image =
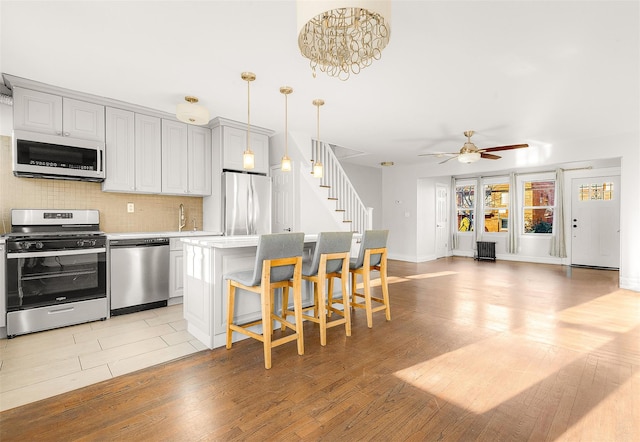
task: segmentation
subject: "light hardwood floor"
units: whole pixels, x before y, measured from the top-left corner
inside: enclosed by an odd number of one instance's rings
[[[194,353],[207,348],[186,331],[186,322],[183,317],[181,304],[168,307],[145,311],[111,318],[105,321],[100,321],[0,340],[0,412],[5,410],[59,394]]]
[[[272,370],[264,370],[261,344],[251,339],[237,343],[230,349],[207,350],[0,413],[0,440],[297,440],[487,441],[520,440],[640,441],[640,293],[617,289],[618,272],[510,262],[476,262],[467,258],[448,258],[426,263],[389,262],[392,321],[386,323],[383,313],[376,313],[372,330],[367,328],[363,311],[354,312],[352,337],[346,337],[341,326],[327,330],[327,347],[320,347],[317,325],[305,323],[305,355],[297,356],[295,343],[274,348]]]

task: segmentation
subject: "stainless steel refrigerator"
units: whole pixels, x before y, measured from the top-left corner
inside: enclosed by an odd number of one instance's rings
[[[223,172],[222,177],[223,205],[224,209],[223,216],[224,234],[228,236],[235,235],[255,235],[271,233],[271,178],[266,176],[245,173]]]

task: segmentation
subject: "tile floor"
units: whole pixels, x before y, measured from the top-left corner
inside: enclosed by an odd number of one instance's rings
[[[0,412],[12,408],[59,394],[206,349],[206,347],[187,332],[181,304],[172,306],[114,317],[107,320],[73,326],[0,340]]]

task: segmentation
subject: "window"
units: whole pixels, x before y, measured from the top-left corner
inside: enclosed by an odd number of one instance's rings
[[[543,181],[525,181],[523,191],[524,202],[523,207],[523,225],[525,234],[552,234],[555,202],[555,180],[545,180]]]
[[[474,231],[475,223],[474,215],[475,203],[475,185],[471,184],[472,185],[456,185],[456,205],[458,232],[467,232]]]
[[[486,184],[484,187],[484,228],[485,232],[508,232],[509,194],[509,183],[497,183],[495,184]]]
[[[609,200],[613,199],[613,191],[614,191],[612,182],[605,182],[603,183],[593,183],[589,185],[581,185],[579,189],[579,201],[598,200]]]

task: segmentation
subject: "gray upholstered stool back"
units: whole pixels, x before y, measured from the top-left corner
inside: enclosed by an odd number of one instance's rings
[[[386,247],[388,235],[388,230],[368,230],[364,232],[358,256],[355,260],[350,263],[350,268],[356,269],[362,267],[364,263],[364,258],[365,250],[370,249],[382,248]],[[380,264],[381,254],[371,255],[370,262],[371,267]]]
[[[304,244],[304,233],[283,233],[281,234],[268,234],[260,235],[257,247],[255,267],[253,273],[252,283],[245,285],[255,286],[260,285],[261,281],[263,262],[265,260],[298,256],[302,256]],[[293,278],[294,266],[282,266],[271,269],[271,282],[277,282]]]
[[[302,275],[307,276],[312,276],[318,273],[321,254],[339,253],[350,252],[351,244],[353,232],[321,232],[318,236],[313,256],[310,262],[303,263]],[[326,268],[326,273],[333,273],[339,271],[342,265],[342,260],[335,259],[327,261]]]

